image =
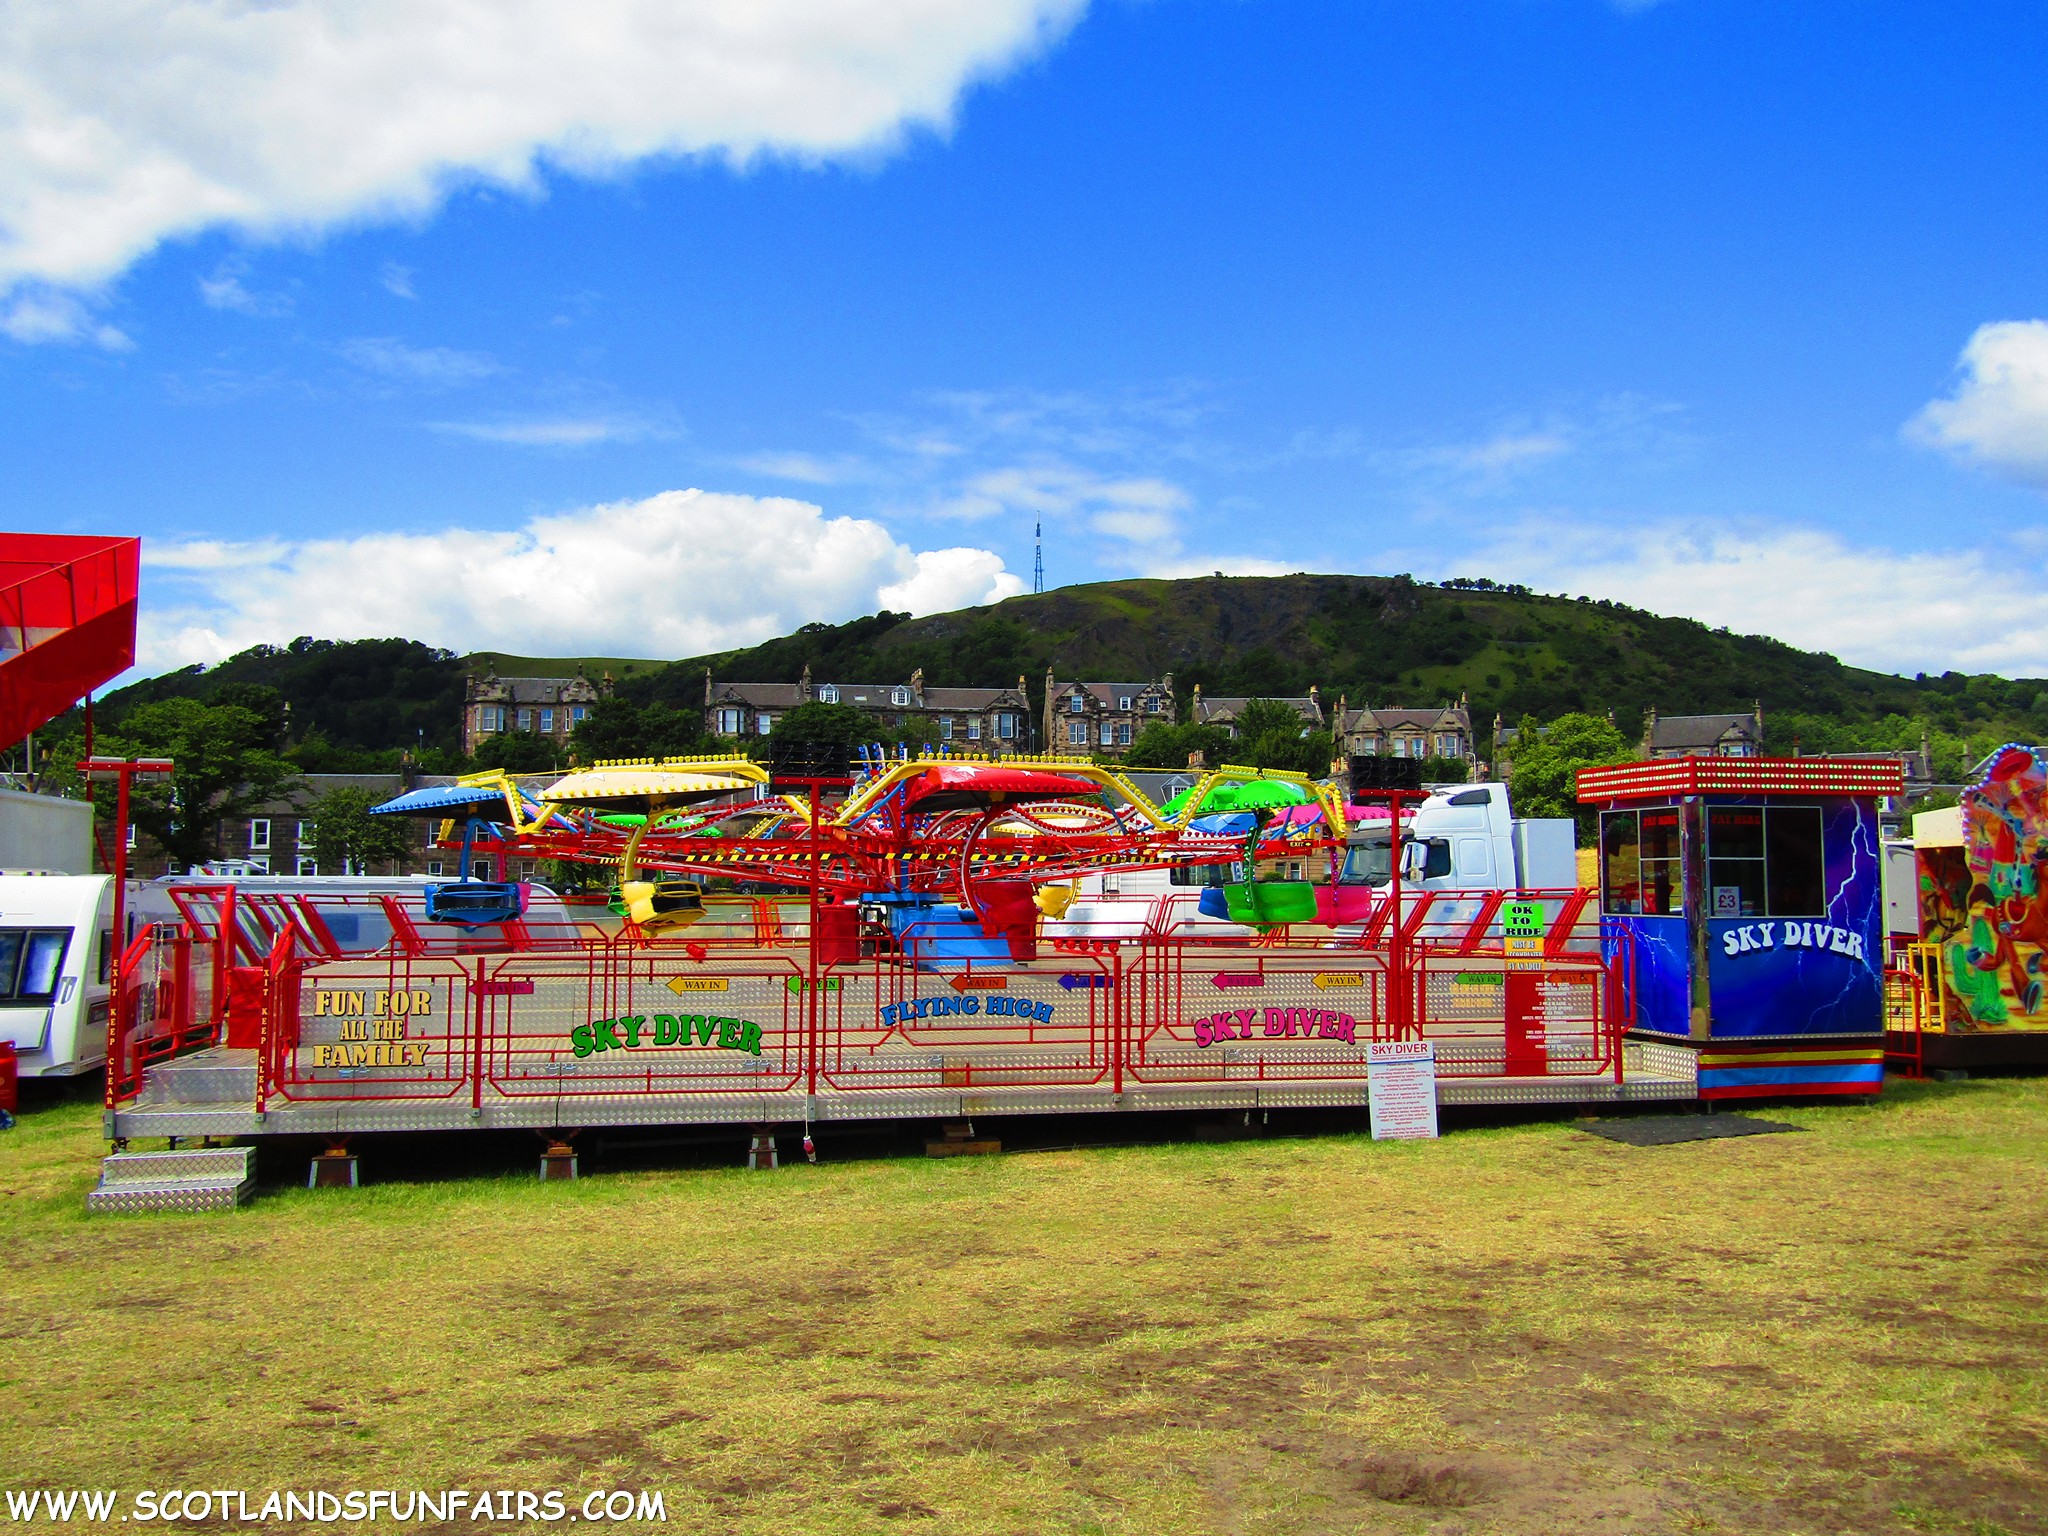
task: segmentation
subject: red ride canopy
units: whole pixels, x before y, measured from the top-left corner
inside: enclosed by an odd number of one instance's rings
[[[134,663],[139,538],[0,533],[0,749],[12,746]]]
[[[924,814],[1044,800],[1091,797],[1099,793],[1099,786],[1089,781],[1058,774],[985,765],[964,764],[935,766],[904,782],[905,807]]]

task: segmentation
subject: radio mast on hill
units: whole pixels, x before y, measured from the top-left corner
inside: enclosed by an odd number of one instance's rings
[[[1034,595],[1043,592],[1044,573],[1042,543],[1042,517],[1035,520],[1034,530],[1035,556],[1033,586]]]

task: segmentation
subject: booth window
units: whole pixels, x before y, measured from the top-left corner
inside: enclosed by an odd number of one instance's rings
[[[1601,846],[1603,911],[1612,915],[1672,915],[1682,910],[1682,886],[1679,863],[1679,808],[1659,807],[1650,809],[1604,812],[1601,816]]]
[[[1814,917],[1825,915],[1825,873],[1820,809],[1809,806],[1714,806],[1707,809],[1708,877],[1709,911],[1715,917]]]

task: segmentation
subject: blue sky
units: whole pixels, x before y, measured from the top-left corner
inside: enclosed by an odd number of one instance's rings
[[[173,7],[160,34],[35,0],[5,62],[35,89],[0,135],[0,477],[10,527],[145,535],[146,662],[168,666],[298,634],[406,634],[459,648],[680,656],[886,605],[928,611],[1003,596],[1030,579],[1032,521],[1044,518],[1049,585],[1130,574],[1328,570],[1469,574],[1621,599],[1895,668],[2048,674],[2042,491],[2048,488],[2048,138],[2038,110],[2048,19],[2038,6],[1520,0],[1335,4],[1128,0],[764,0],[737,37],[706,3],[508,4],[512,25],[448,41],[454,3]]]

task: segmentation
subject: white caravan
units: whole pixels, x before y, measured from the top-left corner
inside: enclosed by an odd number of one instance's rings
[[[115,960],[112,926],[113,880],[107,875],[0,875],[0,1040],[14,1044],[21,1079],[69,1076],[88,1072],[105,1062],[109,983]]]

